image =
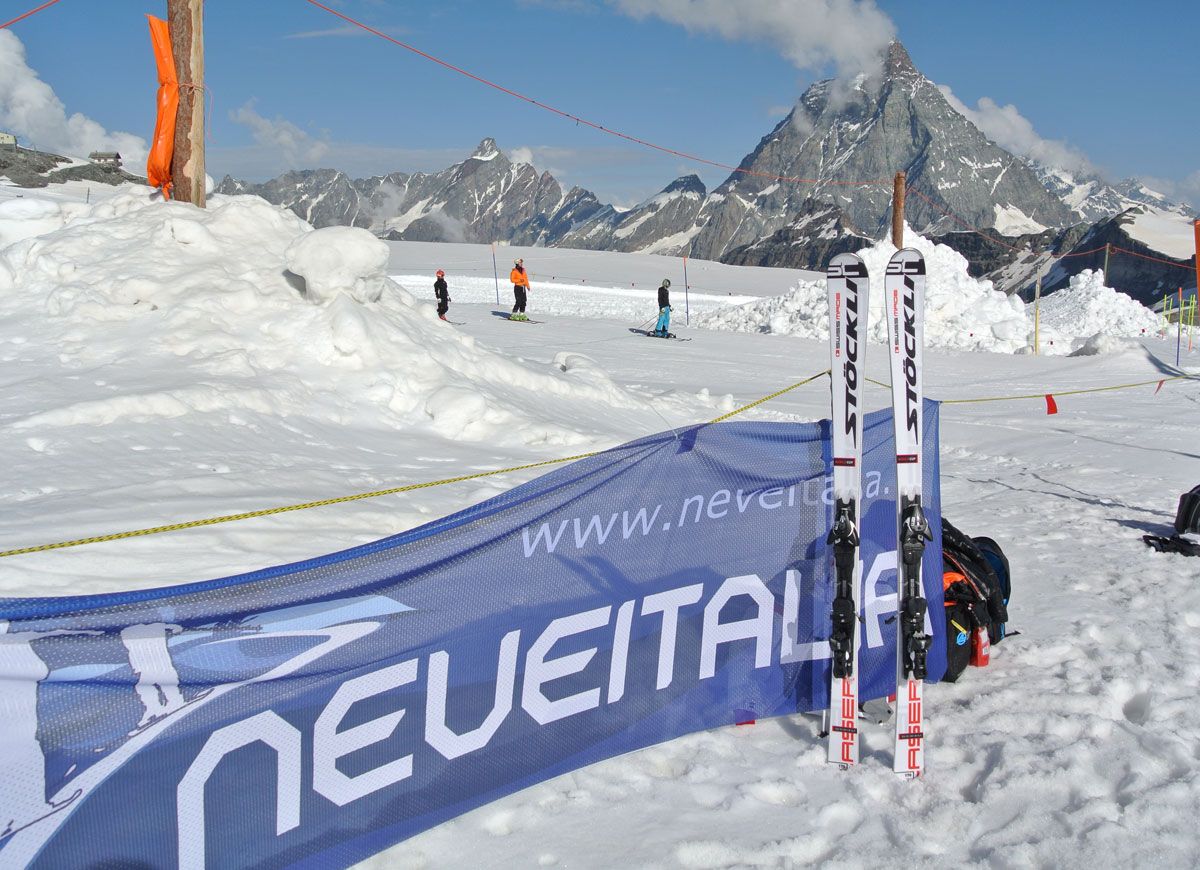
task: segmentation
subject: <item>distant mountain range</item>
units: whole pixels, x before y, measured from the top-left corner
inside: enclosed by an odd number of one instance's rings
[[[991,278],[1000,290],[1028,295],[1040,277],[1047,292],[1066,284],[1079,270],[1103,267],[1103,255],[1079,255],[1107,243],[1156,258],[1152,260],[1123,255],[1110,259],[1109,283],[1148,304],[1181,283],[1191,284],[1182,245],[1162,243],[1163,232],[1144,232],[1149,224],[1186,238],[1193,213],[1132,180],[1110,184],[1099,177],[1050,168],[1015,156],[988,139],[915,68],[902,45],[891,43],[880,76],[818,82],[807,89],[788,116],[771,130],[720,186],[710,192],[696,175],[683,176],[632,209],[618,209],[578,186],[565,190],[551,174],[509,159],[489,137],[466,159],[437,173],[400,173],[355,180],[335,169],[291,171],[259,185],[224,177],[217,193],[257,195],[291,210],[315,226],[348,225],[363,227],[388,240],[491,242],[689,256],[739,264],[821,269],[834,253],[857,249],[886,234],[891,220],[891,178],[898,169],[907,172],[906,220],[914,230],[956,248],[970,260],[973,273]],[[0,148],[0,171],[20,185],[77,173],[104,172],[100,167],[7,166]]]
[[[579,186],[564,190],[551,175],[509,160],[491,138],[483,140],[470,158],[441,172],[353,179],[335,170],[293,171],[260,185],[225,178],[216,189],[223,193],[253,193],[291,209],[315,225],[356,225],[395,240],[493,242],[691,256],[731,263],[821,269],[832,254],[858,248],[885,234],[890,223],[892,175],[901,168],[907,176],[906,218],[910,226],[963,252],[978,275],[986,275],[1006,292],[1030,293],[1039,276],[1047,292],[1066,284],[1079,270],[1103,266],[1095,257],[1060,257],[1107,243],[1184,264],[1128,232],[1138,213],[1176,215],[1181,228],[1192,213],[1131,180],[1115,184],[1026,161],[999,147],[949,104],[937,87],[916,69],[902,44],[891,43],[879,78],[818,82],[807,89],[789,115],[767,134],[722,184],[710,193],[696,175],[683,176],[632,209],[620,211]],[[1110,275],[1119,288],[1149,303],[1185,274],[1178,266],[1124,256],[1110,266]]]

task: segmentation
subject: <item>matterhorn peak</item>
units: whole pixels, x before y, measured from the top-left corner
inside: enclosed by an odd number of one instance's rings
[[[502,154],[494,139],[488,136],[482,140],[476,148],[469,159],[484,160],[490,160]]]

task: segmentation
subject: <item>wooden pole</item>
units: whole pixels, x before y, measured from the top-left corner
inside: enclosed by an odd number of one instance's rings
[[[496,256],[496,249],[497,243],[493,242],[491,245],[491,251],[493,263],[494,279],[495,283],[496,303],[498,306],[500,303],[500,299],[498,277],[498,270]]]
[[[1109,254],[1111,246],[1110,243],[1106,243],[1105,248],[1104,273],[1104,285],[1108,287],[1112,287],[1112,285],[1109,281]]]
[[[203,34],[203,0],[167,0],[169,26],[178,80],[180,84],[179,105],[176,123],[174,154],[172,162],[172,192],[176,200],[189,202],[199,207],[205,207],[204,93]]]
[[[902,171],[896,173],[894,181],[892,227],[892,242],[896,248],[903,248],[904,242],[905,184],[906,174]]]
[[[684,290],[685,292],[685,325],[690,325],[689,284],[687,274],[687,256],[686,253],[683,257]]]
[[[1040,301],[1042,280],[1040,276],[1036,280],[1035,295],[1035,319],[1034,342],[1034,349],[1035,355],[1040,355]]]

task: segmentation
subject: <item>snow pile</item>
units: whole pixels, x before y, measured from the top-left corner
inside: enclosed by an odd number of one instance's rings
[[[925,336],[928,347],[1013,353],[1028,346],[1034,325],[1021,300],[993,289],[991,282],[969,277],[967,260],[948,246],[939,245],[909,232],[910,246],[924,254],[928,273],[925,307]],[[696,322],[704,328],[736,331],[795,335],[806,338],[826,340],[829,332],[825,281],[802,282],[788,294],[701,316]],[[874,341],[885,342],[887,332],[882,284],[888,260],[897,249],[886,240],[860,252],[872,278],[869,335]]]
[[[1039,342],[1041,353],[1076,353],[1083,355],[1121,351],[1130,345],[1122,339],[1135,339],[1152,334],[1162,326],[1160,317],[1127,295],[1104,285],[1104,276],[1101,270],[1086,270],[1070,279],[1070,285],[1045,297],[1040,302]],[[1030,319],[1035,315],[1032,302],[1027,308]]]
[[[362,230],[341,227],[317,231],[295,216],[254,196],[213,197],[207,209],[155,199],[145,187],[131,186],[109,199],[94,204],[18,201],[0,206],[0,229],[12,243],[0,250],[0,314],[11,324],[10,335],[38,335],[37,347],[22,348],[22,362],[52,370],[109,367],[134,379],[153,376],[156,385],[119,396],[71,397],[25,409],[19,427],[173,418],[192,413],[252,411],[281,416],[296,414],[338,424],[361,418],[396,427],[424,426],[446,439],[514,444],[575,444],[593,441],[592,435],[560,424],[565,417],[521,413],[520,397],[531,391],[623,409],[645,404],[597,370],[537,367],[498,356],[437,319],[433,309],[384,276],[388,247]]]

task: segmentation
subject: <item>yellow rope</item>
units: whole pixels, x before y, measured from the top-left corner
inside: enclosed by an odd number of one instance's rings
[[[709,424],[714,424],[724,421],[734,416],[780,396],[794,389],[809,383],[816,379],[825,375],[829,374],[829,370],[825,370],[800,381],[771,394],[714,419]]]
[[[1145,381],[1125,384],[1070,390],[1049,390],[1042,393],[973,398],[938,400],[940,404],[946,405],[976,403],[984,403],[1031,399],[1042,399],[1048,394],[1057,397],[1120,390],[1179,380],[1196,380],[1196,376],[1184,375],[1177,375]],[[890,385],[868,377],[867,381],[878,386],[890,389]]]
[[[395,494],[549,466],[583,459],[598,455],[601,451],[592,452],[511,467],[345,496],[147,528],[76,539],[48,544],[0,551],[0,558],[96,543],[119,540],[267,516]],[[710,425],[722,422],[776,398],[828,374],[830,370],[825,370],[709,421]],[[1092,388],[1051,392],[1056,396],[1074,395],[1119,390],[1178,380],[1195,380],[1195,376],[1179,375],[1140,382]],[[943,400],[942,404],[967,404],[1044,398],[1045,393],[1005,396]],[[887,388],[891,386],[867,377],[868,382]]]
[[[252,511],[122,532],[76,539],[54,543],[0,551],[0,558],[103,542],[119,540],[274,515],[283,513],[401,493],[532,469],[584,459],[597,455],[603,451],[592,452],[466,475],[304,503]],[[710,421],[712,425],[726,420],[820,377],[828,372],[821,372]]]
[[[994,402],[1027,399],[1042,399],[1048,394],[1057,397],[1120,390],[1179,380],[1193,379],[1189,376],[1180,375],[1133,383],[1083,389],[1058,391],[1052,390],[1043,393],[993,397],[943,400],[941,404],[960,404]]]

